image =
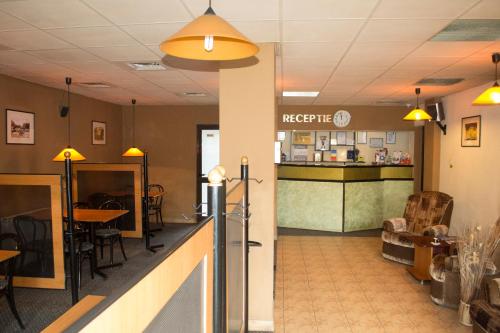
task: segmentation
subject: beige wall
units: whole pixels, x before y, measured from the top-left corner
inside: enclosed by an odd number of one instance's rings
[[[273,44],[260,45],[261,49],[257,56],[259,60],[258,64],[244,68],[228,69],[220,69],[220,119],[221,141],[221,164],[226,168],[228,177],[237,177],[240,173],[240,159],[242,155],[248,155],[250,176],[264,181],[260,184],[250,181],[250,209],[252,216],[249,222],[250,239],[261,242],[263,246],[259,248],[255,247],[251,249],[249,261],[250,269],[249,329],[255,331],[271,331],[273,327],[273,276],[275,217],[275,183],[274,148],[273,143],[275,135],[275,57]]]
[[[181,214],[190,215],[193,211],[192,204],[196,203],[196,174],[197,152],[196,141],[198,124],[218,124],[218,106],[139,106],[136,109],[136,146],[143,148],[149,152],[149,182],[163,185],[167,193],[165,197],[166,201],[164,205],[164,221],[173,222],[185,222]],[[132,121],[131,107],[123,107],[123,149],[128,148],[132,143],[131,125]],[[123,161],[136,160],[133,158],[127,158]]]
[[[441,144],[440,161],[441,159],[439,190],[449,194],[454,197],[455,205],[453,213],[450,234],[456,234],[464,225],[479,224],[486,226],[492,225],[500,215],[500,106],[472,106],[472,101],[484,90],[492,84],[489,84],[448,96],[443,101],[446,114],[447,136],[441,136]],[[461,117],[480,115],[482,119],[481,130],[481,148],[461,147]]]
[[[52,158],[67,145],[67,118],[59,117],[59,107],[65,100],[63,91],[0,75],[0,107],[2,114],[0,118],[0,166],[0,172],[7,173],[63,173],[62,163],[52,162]],[[122,142],[122,118],[119,106],[78,95],[72,95],[71,99],[72,145],[87,158],[87,162],[116,162],[120,161]],[[6,145],[6,139],[5,108],[35,112],[35,145]],[[107,145],[91,145],[91,124],[92,120],[106,121],[107,125]]]

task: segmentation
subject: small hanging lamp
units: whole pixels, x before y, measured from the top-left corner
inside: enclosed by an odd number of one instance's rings
[[[66,77],[65,80],[67,87],[67,109],[68,125],[67,127],[68,131],[67,138],[68,142],[68,146],[65,148],[58,154],[52,160],[60,162],[65,161],[67,157],[73,161],[81,161],[87,159],[75,149],[71,147],[71,121],[70,98],[70,86],[72,82],[71,77]]]
[[[256,54],[259,50],[258,46],[256,45],[221,17],[217,16],[211,6],[211,0],[209,0],[209,6],[205,13],[186,25],[179,31],[160,44],[160,49],[165,53],[174,57],[198,60],[205,60],[220,61],[241,59],[250,57]]]
[[[144,156],[144,154],[140,149],[135,146],[135,107],[136,101],[137,100],[133,99],[131,100],[132,104],[132,147],[131,147],[125,151],[122,155],[122,157],[140,157]]]
[[[473,101],[473,105],[496,105],[500,104],[500,87],[498,81],[498,64],[500,61],[500,53],[492,53],[492,61],[495,65],[495,82],[492,87],[487,89]]]
[[[415,92],[417,96],[416,107],[406,115],[402,120],[413,121],[428,120],[432,120],[432,117],[424,110],[419,108],[419,102],[420,88],[415,88]]]

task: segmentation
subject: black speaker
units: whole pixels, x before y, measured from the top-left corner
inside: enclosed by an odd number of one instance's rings
[[[69,111],[69,107],[67,106],[61,106],[60,109],[60,116],[62,117],[66,117]]]
[[[426,109],[427,113],[431,116],[434,121],[440,122],[445,120],[445,115],[443,106],[441,102],[437,102],[439,103],[435,103],[428,105],[427,105]]]

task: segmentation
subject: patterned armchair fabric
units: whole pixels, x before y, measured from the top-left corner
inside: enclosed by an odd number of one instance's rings
[[[418,194],[414,194],[409,196],[405,209],[403,217],[394,218],[384,221],[384,229],[382,233],[383,245],[382,253],[385,258],[397,261],[405,264],[412,265],[414,260],[414,245],[409,236],[419,235],[438,236],[443,236],[447,235],[453,208],[453,201],[452,197],[445,193],[434,191],[425,191]]]

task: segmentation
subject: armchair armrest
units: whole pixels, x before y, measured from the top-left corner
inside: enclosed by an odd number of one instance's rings
[[[392,219],[388,219],[383,222],[383,230],[389,232],[406,232],[407,230],[407,223],[405,218],[390,218]]]
[[[440,225],[435,225],[426,227],[423,231],[423,235],[425,236],[429,236],[436,237],[445,236],[448,234],[448,230],[449,230],[447,226],[442,224],[438,224]]]

